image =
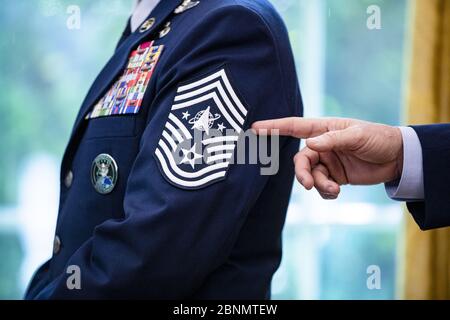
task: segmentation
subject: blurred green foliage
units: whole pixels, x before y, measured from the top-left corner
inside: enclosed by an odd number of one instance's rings
[[[340,0],[327,0],[327,14],[326,85],[326,96],[324,113],[333,116],[359,118],[393,125],[397,125],[400,121],[400,114],[403,104],[403,88],[402,83],[404,72],[406,23],[406,0],[360,0],[356,1]],[[366,11],[370,5],[376,5],[380,7],[382,30],[369,30],[366,26],[366,21],[369,16]]]
[[[321,5],[320,19],[326,24],[323,31],[324,61],[323,105],[319,106],[324,116],[352,117],[394,125],[400,124],[403,107],[404,76],[407,66],[407,15],[409,2],[405,0],[319,0]],[[294,297],[313,297],[323,299],[391,299],[396,297],[397,243],[400,235],[399,226],[386,224],[353,226],[349,225],[302,225],[288,223],[285,228],[283,240],[284,246],[283,262],[277,280],[284,279],[284,289],[276,294],[276,298],[288,299]],[[315,25],[301,20],[318,18],[305,16],[305,12],[311,12],[311,0],[273,0],[285,20],[289,31],[300,78],[310,62],[308,52],[311,42],[311,30],[306,30],[305,25]],[[385,193],[383,185],[371,187],[352,187],[351,192],[344,187],[339,202],[366,202],[376,205],[382,205],[390,202]],[[382,271],[382,290],[368,290],[366,286],[366,267],[372,264],[378,265]],[[371,30],[367,29],[368,9],[372,5],[378,5],[381,15],[381,30]],[[301,208],[307,194],[295,192],[290,200]],[[316,282],[311,286],[302,282],[307,282],[314,278]],[[328,239],[321,245],[321,235]],[[305,105],[305,110],[316,107]]]
[[[125,25],[132,7],[132,0],[104,0],[100,1],[78,0],[74,1],[64,0],[12,1],[0,0],[0,89],[0,127],[2,131],[0,138],[0,208],[7,206],[14,207],[18,200],[18,178],[26,160],[31,154],[43,152],[61,158],[70,133],[72,124],[86,92],[98,73],[111,55]],[[0,227],[0,299],[20,298],[22,293],[20,274],[23,255],[19,235],[15,229],[6,231]],[[70,5],[78,5],[81,11],[81,28],[72,30],[67,27],[67,20],[71,15],[67,10]],[[45,181],[33,181],[37,188],[45,187]]]
[[[17,177],[24,160],[32,153],[45,152],[61,157],[77,111],[88,88],[113,51],[116,43],[124,27],[132,6],[132,0],[94,1],[83,0],[71,1],[66,0],[12,1],[2,0],[0,14],[0,86],[2,94],[0,96],[0,127],[2,131],[0,138],[0,204],[13,204],[17,199]],[[81,12],[81,29],[70,30],[66,24],[70,14],[66,12],[68,7],[74,4],[79,5]]]
[[[21,275],[20,273],[23,254],[20,242],[15,231],[16,230],[5,231],[0,229],[0,256],[2,260],[0,264],[0,299],[17,299],[21,297],[21,290],[18,285]]]
[[[408,60],[407,39],[407,22],[409,1],[405,0],[318,0],[323,2],[323,20],[325,24],[324,59],[324,100],[321,108],[323,116],[350,117],[394,125],[402,123],[404,83]],[[274,3],[278,8],[288,27],[300,77],[309,62],[304,58],[305,52],[309,51],[305,25],[298,17],[299,13],[305,12],[311,0],[275,0]],[[352,192],[344,192],[341,198],[346,201],[366,201],[384,204],[390,201],[385,194],[383,186],[352,188]],[[366,9],[372,5],[379,6],[381,15],[381,30],[368,30],[367,25],[368,14]],[[316,107],[305,105],[306,111]]]
[[[323,109],[324,115],[331,116],[356,118],[393,125],[399,125],[402,121],[401,117],[403,108],[403,82],[407,65],[405,60],[408,52],[405,48],[407,44],[407,0],[360,0],[356,1],[340,0],[326,0],[327,8],[325,86],[325,99]],[[346,201],[368,201],[382,204],[390,201],[386,196],[383,185],[374,187],[353,189],[357,192],[346,193]],[[381,18],[381,30],[368,30],[367,25],[367,8],[371,5],[376,5],[380,8]]]

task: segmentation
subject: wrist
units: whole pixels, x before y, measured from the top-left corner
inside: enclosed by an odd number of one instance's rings
[[[396,179],[400,179],[402,175],[403,170],[404,156],[403,136],[400,128],[394,128],[397,130],[398,144],[399,145],[397,154],[396,159],[396,170],[395,168]]]

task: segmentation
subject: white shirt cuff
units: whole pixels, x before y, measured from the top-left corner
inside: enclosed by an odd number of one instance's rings
[[[420,141],[414,129],[410,127],[399,127],[401,131],[403,140],[403,168],[402,175],[399,181],[390,182],[385,184],[386,191],[389,197],[394,200],[405,201],[422,201],[424,198],[423,165],[422,158],[422,149]]]

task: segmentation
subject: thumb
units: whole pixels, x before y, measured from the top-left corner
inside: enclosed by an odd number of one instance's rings
[[[355,127],[351,127],[343,130],[331,131],[314,138],[308,139],[306,141],[307,146],[311,149],[318,152],[326,152],[336,150],[344,150],[355,149],[361,140],[361,136],[362,132],[359,128]]]

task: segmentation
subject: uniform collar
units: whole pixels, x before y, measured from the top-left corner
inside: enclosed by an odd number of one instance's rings
[[[71,138],[73,138],[79,126],[89,110],[92,108],[94,103],[98,101],[111,85],[113,81],[124,68],[128,60],[129,55],[136,46],[146,38],[148,39],[153,34],[159,30],[167,19],[182,2],[182,0],[164,0],[159,2],[155,8],[146,19],[147,20],[151,18],[155,19],[153,26],[144,32],[136,31],[126,38],[119,46],[114,54],[97,77],[90,89],[81,107],[73,129]]]
[[[140,0],[135,3],[135,5],[130,21],[131,32],[132,32],[136,31],[141,24],[145,21],[146,17],[150,15],[160,1],[161,0]]]

